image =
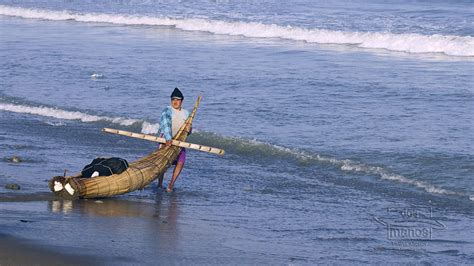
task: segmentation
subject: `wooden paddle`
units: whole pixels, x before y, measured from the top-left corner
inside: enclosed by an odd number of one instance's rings
[[[134,138],[143,139],[155,142],[166,143],[166,139],[150,135],[138,133],[131,132],[127,131],[108,128],[103,128],[102,131],[104,132],[121,135],[130,137]],[[200,145],[176,140],[172,140],[172,145],[201,151],[215,154],[220,155],[224,155],[225,151],[221,149]]]

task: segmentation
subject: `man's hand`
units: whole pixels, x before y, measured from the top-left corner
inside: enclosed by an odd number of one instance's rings
[[[191,130],[191,126],[190,124],[186,125],[185,130],[185,131],[189,133]]]
[[[172,144],[172,140],[167,140],[169,141],[166,141],[165,145],[167,146],[171,146]]]

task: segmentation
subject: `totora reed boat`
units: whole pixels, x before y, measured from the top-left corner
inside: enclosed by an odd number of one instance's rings
[[[100,176],[89,178],[85,178],[80,175],[72,176],[57,176],[52,178],[49,182],[49,187],[54,194],[67,199],[106,197],[123,194],[137,190],[142,189],[158,177],[166,172],[166,171],[172,164],[176,160],[181,148],[174,145],[169,146],[161,145],[162,146],[150,154],[130,164],[124,172],[107,176]],[[191,125],[200,102],[201,97],[199,96],[190,115],[187,119],[174,138],[174,140],[185,141],[189,133],[185,130],[188,125]]]

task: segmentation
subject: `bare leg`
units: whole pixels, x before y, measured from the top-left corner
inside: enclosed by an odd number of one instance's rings
[[[164,187],[163,186],[164,173],[162,174],[158,177],[158,187],[160,188]]]
[[[178,162],[175,167],[174,171],[173,172],[172,178],[167,188],[167,192],[171,192],[173,189],[175,183],[182,170],[184,166],[184,163]]]

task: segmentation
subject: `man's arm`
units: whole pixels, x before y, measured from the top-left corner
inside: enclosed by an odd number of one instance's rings
[[[166,145],[171,145],[172,135],[171,131],[172,121],[172,117],[171,111],[169,107],[168,107],[163,110],[163,111],[160,118],[160,130],[163,134],[163,137],[166,139],[167,143]]]

